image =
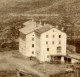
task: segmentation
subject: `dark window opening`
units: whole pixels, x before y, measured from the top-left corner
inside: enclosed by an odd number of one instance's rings
[[[54,41],[52,41],[52,44],[54,44]]]
[[[34,38],[32,38],[32,41],[34,41]]]
[[[58,59],[61,60],[61,56],[58,56]]]
[[[49,51],[49,48],[47,48],[47,51]]]
[[[32,47],[34,47],[34,44],[32,44]]]
[[[61,38],[61,35],[59,35],[59,38]]]
[[[48,35],[46,35],[46,38],[48,38]]]
[[[48,44],[48,41],[46,41],[46,44]]]
[[[61,49],[63,49],[59,46],[58,48],[57,46],[57,53],[61,53]]]
[[[32,51],[32,54],[34,54],[34,51]]]
[[[59,44],[61,44],[61,41],[59,41]]]

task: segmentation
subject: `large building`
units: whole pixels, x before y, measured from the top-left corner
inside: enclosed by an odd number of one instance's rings
[[[67,36],[66,38],[66,33],[63,32],[63,29],[61,30],[58,29],[58,27],[55,27],[49,24],[44,23],[44,24],[40,22],[37,22],[33,20],[29,20],[31,21],[28,21],[24,23],[25,27],[19,30],[20,31],[19,44],[19,52],[20,52],[27,57],[35,57],[41,62],[47,61],[48,62],[58,60],[61,62],[64,62],[65,61],[64,58],[66,55],[66,42]]]

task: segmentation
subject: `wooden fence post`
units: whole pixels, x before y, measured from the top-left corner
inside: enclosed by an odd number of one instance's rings
[[[16,69],[16,71],[17,77],[20,77],[20,73],[18,69]]]
[[[77,68],[77,77],[79,77],[79,73]]]

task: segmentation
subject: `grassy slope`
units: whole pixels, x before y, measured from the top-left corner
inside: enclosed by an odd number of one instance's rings
[[[12,1],[14,0],[2,0],[0,3],[0,33],[1,31],[0,35],[2,38],[1,34],[2,35],[5,37],[4,35],[9,34],[9,33],[8,29],[9,31],[10,29],[11,28],[7,29],[7,31],[4,30],[8,27],[7,26],[13,27],[11,26],[17,26],[21,25],[22,21],[23,23],[25,19],[26,20],[27,17],[20,16],[20,14],[22,14],[28,11],[33,10],[40,8],[45,7],[53,3],[50,2],[49,4],[49,0],[46,0],[46,3],[45,0],[18,0],[20,1],[16,0]],[[14,15],[12,16],[11,13],[12,14]],[[16,15],[18,16],[14,16],[15,15]]]
[[[24,16],[20,16],[21,14],[25,14],[30,13],[28,14],[33,13],[31,14],[36,13],[42,13],[46,14],[44,13],[54,14],[56,13],[60,15],[59,17],[46,17],[46,20],[52,20],[50,21],[54,23],[57,22],[55,23],[60,24],[65,21],[62,20],[64,20],[62,16],[62,15],[65,16],[69,16],[71,17],[67,20],[71,22],[77,22],[77,20],[79,24],[80,20],[80,7],[79,9],[80,5],[80,1],[78,0],[69,0],[71,1],[67,0],[45,0],[47,1],[43,0],[1,0],[0,5],[0,27],[1,31],[0,29],[1,34],[0,35],[3,34],[9,34],[6,32],[10,32],[9,31],[4,32],[6,28],[8,31],[7,27],[8,26],[17,26],[21,25],[22,22],[25,22],[23,21],[27,19],[26,15],[24,18]],[[76,17],[72,17],[77,13],[79,15]],[[80,25],[76,26],[79,27],[79,26]],[[15,15],[17,16],[14,16]]]

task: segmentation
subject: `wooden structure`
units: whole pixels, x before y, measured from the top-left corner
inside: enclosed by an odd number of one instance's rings
[[[75,73],[75,77],[80,77],[80,64],[75,64],[74,68],[75,70],[74,69]]]
[[[66,72],[62,73],[56,74],[52,77],[75,77],[74,73],[72,72]]]

